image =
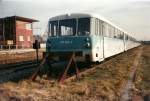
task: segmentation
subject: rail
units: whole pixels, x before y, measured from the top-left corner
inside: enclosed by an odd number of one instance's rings
[[[23,78],[25,78],[32,74],[32,73],[36,67],[37,67],[40,62],[39,60],[38,64],[36,61],[27,61],[29,62],[24,62],[8,65],[4,65],[0,67],[0,72],[1,70],[0,75],[0,83],[2,83],[10,81],[18,81]]]

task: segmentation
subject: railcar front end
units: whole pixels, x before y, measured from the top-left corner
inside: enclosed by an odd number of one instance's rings
[[[92,44],[90,34],[90,18],[69,18],[66,16],[68,18],[63,17],[63,20],[61,16],[61,21],[59,17],[56,17],[56,19],[50,19],[49,24],[49,34],[50,34],[47,41],[46,45],[47,49],[46,50],[49,54],[53,55],[55,60],[63,60],[68,59],[70,55],[74,53],[75,55],[76,61],[80,61],[83,62],[87,61],[91,61],[91,56]]]
[[[91,44],[92,46],[91,42],[91,38],[87,36],[67,36],[65,37],[49,37],[47,41],[47,49],[46,49],[48,53],[53,54],[51,55],[55,56],[55,59],[60,60],[68,59],[69,58],[68,56],[74,53],[77,61],[88,61],[88,58],[90,61],[91,53],[91,48],[92,48]]]

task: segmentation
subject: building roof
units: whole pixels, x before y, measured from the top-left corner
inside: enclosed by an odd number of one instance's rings
[[[12,16],[14,17],[18,20],[29,22],[38,22],[38,20],[33,19],[24,17],[18,16]]]
[[[18,16],[8,16],[10,17],[0,18],[1,19],[7,19],[5,18],[10,19],[14,19],[22,21],[33,23],[31,22],[38,22],[38,20],[33,19],[24,17]]]

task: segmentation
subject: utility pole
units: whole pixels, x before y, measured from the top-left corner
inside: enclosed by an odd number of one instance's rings
[[[36,49],[36,52],[37,62],[38,64],[39,58],[39,54],[38,53],[40,48],[40,44],[37,38],[35,41],[35,43],[33,43],[33,49]]]
[[[3,25],[3,44],[5,44],[5,18],[3,18],[3,23],[2,21]]]

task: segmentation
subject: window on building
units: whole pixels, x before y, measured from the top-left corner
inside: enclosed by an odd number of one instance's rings
[[[19,41],[24,41],[24,36],[19,36]]]
[[[31,30],[32,28],[32,24],[28,23],[30,24],[26,24],[26,28],[27,30]]]
[[[30,36],[28,36],[27,39],[29,41],[31,41]]]

